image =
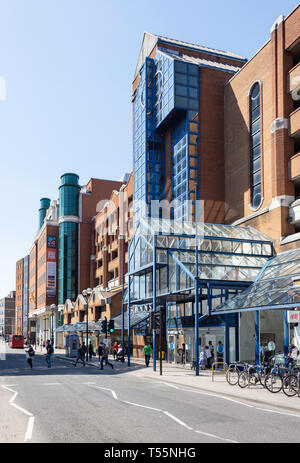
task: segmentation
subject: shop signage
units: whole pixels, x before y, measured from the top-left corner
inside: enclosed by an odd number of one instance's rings
[[[289,311],[287,312],[288,318],[288,323],[299,323],[300,321],[300,311],[296,310],[298,311]]]

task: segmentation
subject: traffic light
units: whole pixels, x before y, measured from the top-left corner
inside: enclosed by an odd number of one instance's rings
[[[101,320],[100,329],[101,332],[106,334],[107,332],[107,322],[106,318]]]
[[[110,319],[108,323],[108,331],[111,333],[115,332],[114,331],[114,320]]]

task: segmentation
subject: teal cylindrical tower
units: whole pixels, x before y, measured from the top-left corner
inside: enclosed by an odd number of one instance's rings
[[[51,200],[48,198],[42,198],[40,199],[39,218],[39,229],[42,227],[47,210],[50,206]]]
[[[61,184],[59,188],[59,255],[58,264],[59,268],[58,287],[58,304],[64,304],[67,299],[75,301],[78,291],[78,234],[79,212],[79,194],[80,188],[78,175],[73,173],[67,173],[61,176]]]

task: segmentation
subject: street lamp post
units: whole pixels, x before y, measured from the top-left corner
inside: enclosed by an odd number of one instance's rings
[[[86,355],[86,360],[88,363],[88,355],[89,357],[88,348],[88,307],[89,309],[88,304],[90,296],[92,293],[92,289],[90,288],[87,289],[82,291],[82,294],[85,300],[87,306],[86,311],[87,316],[86,317]]]
[[[124,299],[125,279],[125,248],[124,243],[125,239],[125,235],[121,234],[120,233],[119,239],[122,240],[122,362],[124,362],[124,352],[125,348],[124,337],[125,322],[124,305]]]
[[[53,303],[51,306],[50,304],[51,314],[51,321],[50,325],[51,331],[51,344],[53,347],[54,343],[54,330],[53,315],[55,311],[56,307],[55,303],[54,305]]]

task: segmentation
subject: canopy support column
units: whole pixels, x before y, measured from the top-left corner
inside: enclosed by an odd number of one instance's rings
[[[156,262],[157,258],[156,243],[156,235],[154,235],[153,238],[153,308],[152,306],[153,314],[153,371],[156,371]]]

